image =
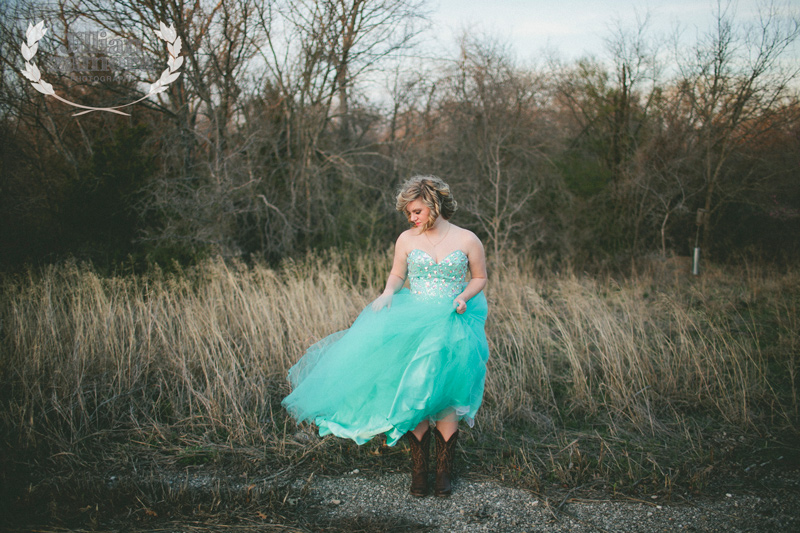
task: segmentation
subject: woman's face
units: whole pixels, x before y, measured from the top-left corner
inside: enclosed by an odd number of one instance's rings
[[[430,210],[421,199],[416,199],[406,205],[406,209],[409,221],[416,227],[419,228],[424,227],[427,223],[430,217]]]

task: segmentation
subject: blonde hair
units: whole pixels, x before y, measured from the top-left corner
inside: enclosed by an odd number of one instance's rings
[[[410,223],[410,215],[406,210],[407,205],[415,200],[419,199],[429,208],[431,213],[428,221],[423,228],[423,232],[431,228],[440,215],[446,220],[454,214],[457,208],[457,203],[451,193],[449,186],[440,178],[433,176],[414,176],[403,183],[397,195],[396,209],[406,215]]]

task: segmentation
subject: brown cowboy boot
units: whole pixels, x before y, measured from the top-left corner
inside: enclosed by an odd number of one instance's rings
[[[428,472],[429,456],[430,438],[431,432],[429,427],[419,440],[413,432],[408,432],[407,435],[411,451],[412,463],[412,478],[410,492],[411,496],[420,497],[426,496],[428,492]]]
[[[433,429],[436,445],[436,476],[434,488],[434,495],[441,497],[448,496],[452,493],[451,481],[452,469],[456,443],[458,435],[458,430],[455,431],[449,440],[445,440],[439,431],[435,428]]]

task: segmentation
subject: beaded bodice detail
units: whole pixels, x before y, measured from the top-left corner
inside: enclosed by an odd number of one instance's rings
[[[419,249],[414,249],[407,255],[408,275],[411,294],[429,300],[439,300],[452,299],[463,291],[467,283],[468,259],[465,253],[459,249],[454,251],[437,263],[428,253]]]

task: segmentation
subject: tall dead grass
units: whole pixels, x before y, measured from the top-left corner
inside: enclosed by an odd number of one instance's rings
[[[95,434],[162,435],[175,431],[206,435],[228,442],[263,443],[286,430],[287,419],[277,403],[287,391],[285,372],[312,342],[351,323],[361,309],[381,290],[390,260],[380,253],[355,257],[328,253],[273,269],[214,260],[174,275],[155,271],[139,276],[101,277],[90,267],[67,263],[21,277],[6,277],[2,283],[0,357],[0,425],[23,447],[43,441],[66,449]],[[478,418],[478,430],[498,431],[510,424],[555,424],[596,420],[657,434],[668,421],[698,413],[741,426],[764,423],[797,423],[798,274],[747,273],[738,278],[717,270],[701,278],[667,282],[652,272],[621,281],[568,274],[536,275],[524,265],[509,264],[495,272],[489,286],[490,316],[487,326],[491,355],[484,406]]]
[[[760,422],[766,414],[790,424],[797,411],[795,380],[788,384],[781,376],[780,368],[796,368],[797,323],[796,304],[800,278],[795,274],[780,275],[778,279],[742,279],[736,283],[718,270],[701,280],[685,278],[665,284],[652,273],[621,281],[568,274],[541,278],[517,269],[491,283],[492,319],[489,329],[494,358],[487,391],[499,420],[541,419],[544,412],[563,418],[595,418],[600,414],[612,424],[620,423],[651,434],[663,430],[663,422],[692,413],[710,414],[736,426],[748,426]],[[761,336],[762,328],[778,331],[785,346],[769,345]]]

